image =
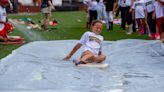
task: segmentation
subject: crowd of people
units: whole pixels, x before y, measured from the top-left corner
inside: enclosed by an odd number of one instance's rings
[[[83,3],[88,7],[87,10],[87,20],[86,24],[88,28],[89,28],[93,20],[97,20],[95,19],[101,20],[105,20],[107,30],[113,30],[113,19],[118,16],[119,12],[121,12],[121,27],[123,30],[127,30],[127,35],[129,35],[133,33],[133,32],[137,32],[142,35],[145,34],[147,34],[149,38],[153,40],[156,39],[162,39],[160,40],[164,41],[164,30],[162,27],[164,19],[164,0],[83,0]],[[128,25],[128,28],[126,28],[126,25]]]
[[[87,20],[86,24],[89,29],[93,20],[98,20],[105,21],[107,30],[113,30],[113,24],[114,18],[118,16],[120,11],[122,13],[120,14],[121,20],[121,26],[120,26],[123,30],[127,30],[126,32],[128,36],[134,32],[137,32],[142,35],[145,34],[147,34],[149,38],[153,40],[156,39],[161,39],[161,41],[164,41],[164,30],[162,25],[164,25],[164,0],[83,0],[83,2],[87,7]],[[43,22],[42,20],[41,23],[41,28],[46,31],[49,31],[48,26],[50,21],[51,15],[51,10],[56,8],[54,6],[52,3],[52,0],[41,0],[40,7],[41,5],[41,10],[44,16]],[[4,9],[8,6],[10,6],[11,9],[13,9],[13,5],[12,4],[13,0],[1,0],[0,3],[0,13],[1,11],[0,19],[1,17],[0,22],[1,22],[5,23],[7,18],[6,17],[6,9]],[[36,1],[38,0],[33,0]]]

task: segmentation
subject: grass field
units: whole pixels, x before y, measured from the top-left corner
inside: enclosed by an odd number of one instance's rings
[[[90,30],[85,28],[86,13],[82,11],[70,11],[68,12],[54,12],[53,11],[52,16],[53,14],[52,19],[54,19],[58,21],[58,26],[56,27],[57,29],[50,27],[53,30],[49,32],[45,32],[37,30],[32,30],[32,33],[34,33],[38,35],[44,39],[39,39],[42,40],[60,40],[79,39],[84,32]],[[114,41],[122,39],[146,39],[149,37],[145,36],[140,36],[136,33],[135,33],[131,35],[126,35],[125,33],[126,31],[120,29],[120,27],[116,25],[114,25],[114,30],[112,31],[107,31],[105,26],[104,24],[102,35],[103,35],[105,40],[108,41]],[[10,54],[12,51],[13,50],[21,46],[22,45],[0,45],[0,59]],[[39,20],[43,19],[43,16],[39,13],[37,14],[33,14],[19,15],[21,14],[13,15],[9,15],[8,18],[15,19],[15,18],[19,19],[20,18],[27,17],[32,18],[32,20],[36,23],[38,23]],[[36,40],[34,40],[29,38],[34,38],[31,36],[29,36],[27,32],[23,32],[26,31],[26,30],[19,28],[16,27],[13,33],[9,34],[12,35],[18,35],[23,36],[26,40],[26,44],[29,42],[34,41]]]

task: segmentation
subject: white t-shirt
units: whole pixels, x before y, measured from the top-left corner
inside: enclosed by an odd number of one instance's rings
[[[88,6],[88,10],[97,10],[97,6],[98,4],[96,0],[83,0],[83,3],[87,5]]]
[[[118,5],[121,5],[119,6],[123,7],[131,6],[131,0],[118,0]]]
[[[135,19],[145,18],[145,12],[144,12],[146,9],[144,1],[140,0],[136,0],[133,4],[132,9],[136,10],[135,11]]]
[[[106,8],[105,7],[103,0],[100,0],[98,3],[98,7]]]
[[[148,13],[155,11],[154,10],[154,4],[155,0],[145,0],[146,9]]]
[[[6,22],[6,9],[1,6],[0,7],[0,21],[5,22]]]
[[[103,37],[103,36],[95,34],[94,32],[85,32],[81,38],[79,42],[79,43],[83,45],[84,51],[90,50],[88,51],[90,51],[95,55],[97,55],[100,50],[101,52],[102,48],[102,42],[104,38]]]
[[[164,7],[163,9],[164,6],[163,6],[157,1],[154,3],[155,11],[156,18],[159,18],[164,16],[163,12],[164,10],[163,11]]]

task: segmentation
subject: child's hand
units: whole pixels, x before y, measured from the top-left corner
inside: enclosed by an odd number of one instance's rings
[[[51,6],[51,8],[52,10],[56,10],[54,6]]]
[[[130,8],[129,10],[130,14],[132,12],[132,8]]]
[[[68,61],[71,57],[72,56],[68,55],[62,60],[67,60]]]

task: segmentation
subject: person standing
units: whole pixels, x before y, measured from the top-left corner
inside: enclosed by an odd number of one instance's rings
[[[106,18],[105,18],[108,31],[109,30],[113,30],[113,15],[115,11],[117,2],[116,1],[118,0],[104,0],[104,2],[106,9]]]
[[[89,28],[90,28],[92,21],[97,20],[97,8],[98,2],[95,0],[85,0],[82,2],[88,6],[88,8],[89,22]]]
[[[121,28],[124,30],[126,30],[126,22],[128,25],[128,27],[132,28],[132,22],[133,24],[132,17],[132,12],[130,12],[131,4],[132,4],[132,0],[119,0],[118,3],[120,7],[121,13]]]
[[[147,18],[146,13],[147,15],[146,11],[146,7],[145,4],[143,0],[136,0],[133,4],[132,8],[133,10],[133,15],[134,17],[137,22],[139,29],[139,31],[142,35],[144,31],[144,25],[146,27],[146,31],[147,31],[149,37],[151,37],[151,33],[147,22]]]
[[[158,0],[157,1],[156,0],[154,4],[155,10],[153,14],[154,19],[156,19],[156,25],[158,30],[156,30],[156,34],[155,35],[156,39],[164,39],[163,37],[161,38],[162,33],[164,30],[162,29],[162,25],[164,14],[164,7],[161,2],[162,1]]]
[[[42,0],[41,5],[41,9],[43,10],[41,10],[44,15],[43,24],[41,26],[44,32],[45,31],[49,31],[48,28],[49,22],[51,15],[51,10],[54,9],[55,9],[55,8],[52,3],[52,0]]]
[[[13,11],[12,9],[13,13],[17,13],[18,11],[18,0],[10,0],[13,7]]]
[[[103,0],[96,0],[98,1],[97,10],[98,18],[96,19],[103,21],[103,19],[104,19],[106,15],[106,11],[105,6]]]
[[[151,34],[151,39],[154,40],[155,39],[156,25],[155,27],[156,24],[155,19],[153,19],[154,5],[155,0],[145,0],[146,9],[147,13],[147,22],[149,26],[150,31],[152,35]]]

